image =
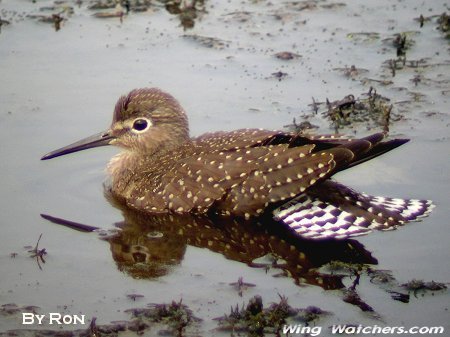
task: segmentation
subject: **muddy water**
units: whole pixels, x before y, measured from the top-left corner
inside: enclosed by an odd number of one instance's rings
[[[198,135],[205,131],[246,127],[279,128],[305,117],[323,133],[335,132],[328,119],[311,111],[312,96],[318,101],[342,99],[348,93],[359,97],[373,86],[393,104],[394,117],[390,125],[390,136],[412,138],[410,143],[369,163],[338,175],[336,179],[358,190],[378,195],[431,199],[438,205],[430,217],[394,232],[376,233],[357,239],[378,261],[377,268],[390,270],[400,284],[415,279],[450,282],[448,205],[450,140],[449,131],[450,60],[448,43],[433,17],[421,28],[414,18],[438,15],[447,10],[445,1],[371,1],[319,2],[209,1],[196,20],[194,28],[183,30],[178,16],[169,14],[158,2],[145,12],[132,12],[120,22],[119,18],[100,19],[93,17],[86,1],[79,6],[71,2],[74,11],[71,15],[61,7],[41,12],[40,7],[53,6],[52,1],[4,1],[0,2],[1,18],[11,23],[2,25],[0,39],[1,98],[0,102],[1,212],[0,231],[0,305],[14,303],[20,308],[31,305],[40,307],[39,313],[57,312],[97,317],[97,325],[130,318],[125,309],[182,299],[203,322],[188,331],[195,335],[230,335],[214,331],[218,323],[212,319],[229,312],[230,306],[246,302],[257,293],[263,296],[264,305],[279,300],[278,294],[286,295],[293,307],[319,306],[333,314],[314,323],[323,328],[322,335],[329,334],[328,326],[338,323],[375,325],[444,326],[449,329],[448,292],[412,294],[408,304],[393,300],[383,288],[363,276],[358,287],[359,294],[378,314],[368,314],[342,300],[342,292],[304,282],[298,287],[291,277],[275,277],[279,269],[250,268],[244,263],[227,259],[221,254],[191,243],[182,248],[181,257],[162,276],[139,280],[119,270],[112,256],[110,243],[99,239],[96,233],[83,233],[53,224],[40,217],[41,212],[108,230],[123,219],[121,212],[110,205],[103,195],[104,167],[116,149],[101,148],[41,163],[38,159],[48,151],[104,129],[109,125],[114,104],[118,97],[136,87],[158,86],[176,96],[189,114],[192,134]],[[392,36],[402,31],[414,42],[406,51],[406,60],[423,60],[420,67],[406,67],[396,70],[395,77],[385,62],[397,58]],[[0,312],[0,331],[23,329],[20,311],[9,314]],[[65,19],[57,32],[52,25],[26,16],[30,14],[48,15],[62,11]],[[42,232],[39,248],[48,251],[40,267],[23,246],[34,245]],[[341,132],[363,135],[382,127],[360,123],[343,128]],[[240,278],[257,286],[244,290],[241,298],[231,284]],[[291,60],[279,60],[273,54],[287,50],[301,56]],[[349,77],[340,69],[352,66],[367,70]],[[126,296],[134,293],[145,296],[134,301]],[[348,287],[354,280],[344,277],[343,284]],[[288,74],[280,80],[273,74],[278,72]],[[65,326],[64,329],[87,328],[86,326]],[[148,335],[159,333],[156,327]]]

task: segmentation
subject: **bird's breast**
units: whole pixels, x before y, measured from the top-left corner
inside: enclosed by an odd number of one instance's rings
[[[111,178],[111,183],[113,192],[121,196],[126,197],[127,191],[130,186],[130,182],[132,179],[136,169],[136,160],[135,156],[132,152],[128,151],[124,151],[112,157],[107,166],[107,172]]]

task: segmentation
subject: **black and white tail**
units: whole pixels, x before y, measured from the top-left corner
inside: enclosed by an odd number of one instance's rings
[[[273,211],[274,218],[284,223],[294,230],[297,234],[305,238],[318,240],[325,239],[344,239],[350,237],[368,234],[373,230],[391,230],[407,223],[428,215],[434,207],[432,201],[426,200],[391,198],[368,195],[356,192],[349,188],[334,181],[328,180],[291,200]]]

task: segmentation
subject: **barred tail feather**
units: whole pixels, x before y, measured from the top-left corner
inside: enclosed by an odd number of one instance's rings
[[[327,181],[311,189],[306,193],[296,197],[273,211],[274,218],[284,223],[294,230],[297,234],[305,238],[318,240],[323,239],[344,239],[350,237],[368,234],[373,230],[392,230],[408,222],[417,220],[429,214],[434,207],[432,201],[426,200],[391,198],[368,195],[356,192],[347,187],[333,181]]]
[[[383,207],[387,210],[389,210],[397,213],[404,223],[412,221],[416,221],[423,217],[424,217],[431,213],[432,210],[435,206],[431,200],[408,199],[392,198],[383,197],[377,196],[372,196],[365,194],[361,194],[366,198],[368,198],[371,205],[379,207]]]
[[[305,195],[296,198],[274,211],[274,216],[276,220],[281,221],[286,224],[291,228],[299,235],[308,239],[343,239],[349,237],[367,234],[372,230],[368,228],[370,224],[364,217],[358,217],[334,205],[328,205],[317,199]]]

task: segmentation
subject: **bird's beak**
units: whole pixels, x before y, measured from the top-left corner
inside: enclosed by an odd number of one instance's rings
[[[91,136],[83,139],[67,146],[61,148],[48,153],[41,158],[41,160],[46,160],[71,153],[91,148],[102,146],[110,145],[112,141],[117,138],[113,136],[109,130]]]

